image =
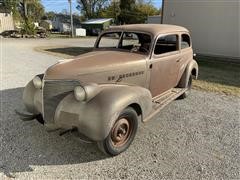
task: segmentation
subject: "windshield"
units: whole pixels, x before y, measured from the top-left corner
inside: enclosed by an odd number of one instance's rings
[[[106,33],[101,36],[99,41],[97,45],[97,48],[104,48],[104,49],[109,48],[122,49],[131,52],[146,54],[148,54],[150,50],[151,40],[151,36],[147,34],[143,33],[135,32],[109,32],[111,33]]]

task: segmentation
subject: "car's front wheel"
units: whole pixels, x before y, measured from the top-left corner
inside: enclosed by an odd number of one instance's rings
[[[102,141],[98,142],[98,146],[100,150],[106,154],[113,156],[117,155],[124,151],[129,147],[133,140],[136,134],[138,126],[138,117],[136,112],[133,108],[129,107],[125,109],[124,109],[118,118],[115,122],[108,136]]]

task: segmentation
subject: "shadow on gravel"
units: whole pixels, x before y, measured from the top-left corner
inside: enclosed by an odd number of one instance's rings
[[[96,144],[90,144],[84,143],[75,138],[73,135],[67,134],[63,136],[59,136],[58,132],[47,133],[41,124],[36,121],[22,122],[14,112],[15,109],[23,110],[22,99],[22,94],[23,88],[17,88],[15,89],[8,89],[1,92],[3,97],[1,100],[3,105],[1,115],[1,135],[0,142],[1,140],[0,154],[1,152],[0,161],[0,172],[3,172],[7,177],[12,177],[11,173],[18,172],[32,171],[34,166],[55,165],[75,164],[94,161],[107,158],[107,157],[98,150]]]
[[[53,53],[57,53],[71,56],[76,56],[92,51],[93,48],[87,47],[64,47],[62,48],[53,48],[45,49],[45,51]]]

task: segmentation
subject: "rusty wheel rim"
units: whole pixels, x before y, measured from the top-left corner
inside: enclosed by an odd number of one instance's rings
[[[111,139],[113,146],[118,147],[120,147],[127,143],[132,131],[132,127],[129,121],[125,118],[122,118],[118,120],[114,125],[111,132]]]

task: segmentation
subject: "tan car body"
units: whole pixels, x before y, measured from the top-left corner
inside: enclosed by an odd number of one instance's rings
[[[100,141],[107,137],[113,124],[122,110],[129,106],[133,107],[143,122],[147,118],[153,113],[153,99],[175,87],[186,88],[190,74],[197,78],[198,72],[198,66],[195,60],[193,60],[193,54],[192,47],[177,51],[157,56],[153,52],[156,41],[159,36],[173,33],[181,36],[182,32],[189,34],[188,30],[182,27],[170,25],[126,25],[114,27],[102,33],[111,32],[142,32],[151,35],[152,39],[149,55],[128,52],[118,49],[101,49],[97,48],[100,35],[95,44],[95,49],[91,52],[78,56],[73,59],[61,61],[47,69],[43,76],[39,75],[43,82],[43,87],[38,89],[34,87],[33,81],[30,81],[24,90],[23,98],[27,111],[34,114],[42,114],[47,130],[65,129],[66,130],[76,128],[81,133],[93,141]],[[81,86],[87,88],[91,92],[88,100],[80,102],[75,98],[73,90],[77,86]],[[91,84],[97,84],[97,90],[93,90]]]

